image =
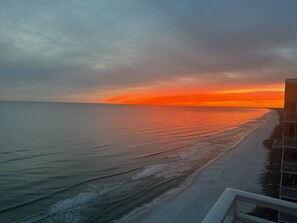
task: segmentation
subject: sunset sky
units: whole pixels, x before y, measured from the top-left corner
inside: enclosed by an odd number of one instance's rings
[[[297,78],[297,0],[185,0],[181,1],[165,0],[53,0],[49,1],[41,0],[2,0],[0,4],[0,100],[114,103],[168,105],[180,105],[254,107],[283,107],[284,78]]]

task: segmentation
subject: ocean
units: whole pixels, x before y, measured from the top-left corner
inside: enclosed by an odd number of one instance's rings
[[[12,102],[0,102],[0,222],[28,223],[37,222],[70,222],[74,223],[87,222],[127,222],[133,217],[166,198],[172,196],[187,187],[197,171],[236,145],[248,134],[267,120],[271,114],[269,109],[156,106],[57,103]]]

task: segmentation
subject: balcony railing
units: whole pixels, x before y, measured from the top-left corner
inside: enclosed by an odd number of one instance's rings
[[[292,173],[296,173],[297,175],[297,161],[296,163],[292,162],[283,162],[282,166],[282,170],[283,172]]]
[[[284,114],[284,120],[287,121],[297,121],[297,112],[293,111],[295,112],[289,111],[285,111]]]
[[[280,195],[281,197],[289,199],[296,200],[297,202],[297,188],[293,187],[289,187],[283,186],[281,188]]]
[[[271,223],[273,222],[264,219],[239,212],[237,201],[273,209],[285,214],[296,216],[297,212],[297,203],[287,201],[273,198],[261,195],[251,193],[233,189],[227,188],[220,197],[207,215],[201,223],[232,223],[236,222],[255,223]]]
[[[284,140],[284,146],[286,147],[297,148],[297,137],[286,137],[285,135]]]

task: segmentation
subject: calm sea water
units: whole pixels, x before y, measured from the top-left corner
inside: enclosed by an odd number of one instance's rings
[[[164,196],[168,196],[183,188],[191,175],[208,162],[238,143],[241,139],[258,126],[267,120],[269,113],[269,109],[213,108],[179,107],[137,106],[82,104],[1,102],[0,103],[0,222],[102,222],[125,221],[127,217],[154,203]]]

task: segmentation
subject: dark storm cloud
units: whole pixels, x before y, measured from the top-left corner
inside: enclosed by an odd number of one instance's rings
[[[133,0],[121,1],[110,0],[102,1],[1,1],[0,18],[0,100],[13,97],[17,100],[24,94],[29,98],[35,99],[58,98],[68,94],[99,89],[121,88],[155,83],[176,77],[189,76],[204,80],[216,81],[222,84],[230,82],[269,83],[280,83],[286,77],[294,77],[297,69],[297,26],[296,1],[258,0],[246,1],[242,0],[166,1]],[[241,78],[232,78],[231,72]]]

